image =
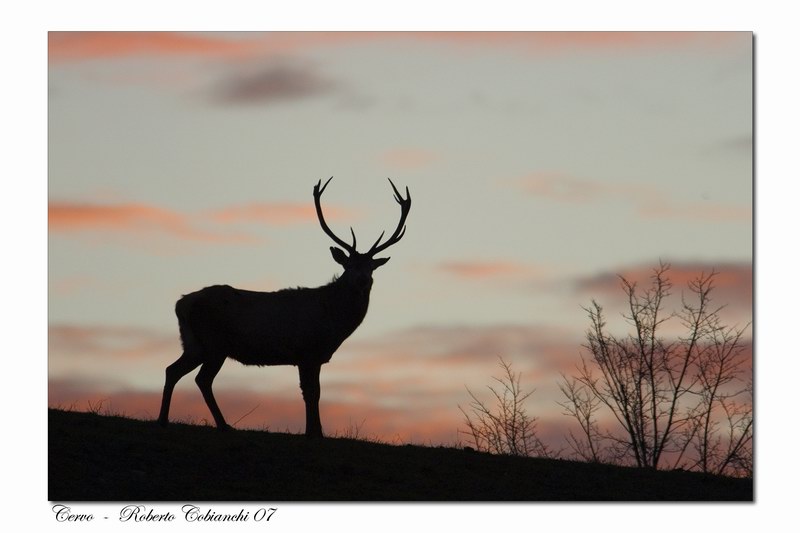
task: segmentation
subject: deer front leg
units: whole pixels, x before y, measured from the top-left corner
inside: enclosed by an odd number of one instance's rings
[[[168,418],[173,391],[176,384],[182,377],[196,368],[202,361],[193,354],[186,352],[172,364],[167,367],[165,384],[162,397],[162,403],[158,421],[161,426],[166,426],[168,423]]]
[[[321,367],[315,364],[309,365],[299,365],[300,386],[305,404],[306,416],[306,436],[310,438],[322,438],[323,436],[319,412],[320,386],[319,376]]]

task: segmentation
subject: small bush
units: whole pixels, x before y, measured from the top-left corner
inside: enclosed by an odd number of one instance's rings
[[[536,417],[529,416],[523,404],[536,390],[523,391],[520,384],[520,374],[513,371],[510,364],[500,358],[499,363],[503,371],[503,376],[491,378],[498,384],[488,386],[494,401],[494,405],[490,405],[480,399],[467,387],[471,400],[467,410],[458,405],[464,416],[467,431],[462,431],[472,443],[476,450],[496,454],[519,456],[534,456],[549,457],[550,452],[547,446],[536,436]]]

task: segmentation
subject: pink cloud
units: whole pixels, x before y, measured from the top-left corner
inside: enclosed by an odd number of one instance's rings
[[[405,375],[416,376],[422,384],[431,379],[439,382],[440,370],[431,375],[431,368],[458,370],[469,374],[474,372],[476,367],[493,369],[498,356],[516,362],[524,370],[539,373],[556,373],[576,359],[582,340],[582,326],[573,331],[565,328],[498,324],[482,326],[422,326],[401,330],[373,339],[349,341],[343,348],[347,353],[346,360],[338,360],[335,371],[353,375],[364,373],[374,377],[385,372],[387,378],[396,377],[398,371],[403,371]],[[463,384],[457,382],[452,385],[459,389]]]
[[[349,341],[323,370],[322,422],[329,433],[341,432],[365,419],[364,434],[375,435],[387,440],[453,442],[462,420],[457,405],[467,401],[464,386],[481,387],[489,382],[499,355],[515,362],[529,385],[552,379],[572,361],[577,353],[579,339],[573,334],[548,328],[509,326],[465,327],[414,328],[363,341]],[[86,410],[104,399],[109,410],[143,418],[154,418],[158,409],[164,368],[179,353],[177,336],[135,328],[76,326],[59,325],[50,327],[51,360],[50,405]],[[256,428],[268,426],[276,430],[302,431],[304,418],[302,396],[294,378],[288,382],[278,380],[252,390],[237,381],[240,369],[227,373],[224,369],[214,391],[226,416],[232,423],[257,406],[238,426]],[[212,420],[201,395],[187,376],[177,391],[173,403],[174,419]],[[136,363],[143,369],[139,381],[151,373],[152,383],[148,390],[135,390],[117,375],[122,364]],[[81,369],[77,356],[83,356],[80,365],[95,360],[91,373]],[[115,373],[104,379],[102,369],[97,368],[101,361]],[[551,412],[558,407],[548,404],[545,410]],[[92,375],[91,382],[81,376]]]
[[[713,222],[752,222],[752,210],[751,206],[715,204],[711,202],[682,204],[659,201],[648,203],[639,207],[638,212],[643,218],[668,218],[689,219]]]
[[[51,352],[61,357],[68,357],[73,355],[94,356],[105,358],[130,358],[151,357],[155,354],[166,352],[174,353],[179,350],[179,343],[177,331],[173,334],[163,334],[144,328],[98,325],[82,326],[67,324],[55,324],[48,327],[48,340]]]
[[[519,47],[529,51],[535,51],[541,53],[574,50],[600,50],[604,49],[625,50],[636,50],[644,48],[664,48],[695,44],[715,47],[724,46],[742,36],[743,32],[617,32],[591,31],[586,32],[578,31],[545,31],[543,32],[415,32],[408,34],[419,39],[435,40],[466,45],[486,45]]]
[[[725,306],[720,313],[725,324],[742,326],[753,321],[753,274],[752,265],[747,263],[719,262],[721,263],[688,262],[672,264],[666,276],[672,283],[671,296],[664,301],[665,309],[678,311],[681,306],[681,298],[685,297],[688,303],[696,303],[696,299],[686,285],[702,274],[709,274],[713,271],[717,272],[714,281],[714,288],[710,295],[714,306]],[[634,283],[642,289],[650,286],[653,273],[652,266],[643,266],[621,267],[613,273],[604,273],[576,280],[575,287],[581,293],[596,300],[610,312],[622,311],[627,306],[627,298],[621,287],[619,275]],[[673,328],[679,327],[679,322],[673,321]]]
[[[511,182],[514,187],[538,198],[569,204],[583,204],[616,201],[632,207],[639,217],[653,219],[674,218],[698,220],[708,222],[735,222],[752,220],[752,209],[748,206],[723,204],[711,201],[700,203],[688,203],[670,198],[669,192],[651,185],[611,182],[582,179],[558,172],[537,172]]]
[[[481,279],[512,276],[521,274],[527,270],[524,266],[508,261],[449,261],[438,266],[443,271],[461,278],[474,279]]]
[[[654,187],[636,184],[611,183],[582,179],[558,172],[537,172],[513,181],[514,186],[534,196],[569,203],[585,203],[611,199],[615,199],[638,203],[656,201],[663,193]]]
[[[753,276],[752,265],[748,263],[732,263],[728,262],[714,263],[689,262],[671,264],[667,274],[674,286],[684,286],[704,273],[708,274],[713,270],[719,273],[714,277],[716,290],[737,290],[744,297],[739,300],[748,305],[752,303],[752,292]],[[620,267],[616,274],[606,273],[577,280],[577,287],[582,291],[610,292],[620,290],[620,276],[639,284],[646,284],[651,280],[653,273],[653,266]]]
[[[537,388],[526,406],[530,413],[542,419],[541,429],[555,448],[561,447],[570,419],[563,416],[556,401],[562,400],[557,388],[560,372],[572,373],[582,349],[583,333],[546,326],[493,325],[489,326],[429,326],[412,328],[365,340],[349,340],[330,363],[323,368],[321,409],[324,428],[330,436],[362,424],[361,437],[376,436],[387,441],[449,443],[456,441],[464,422],[457,405],[468,405],[467,387],[483,397],[494,376],[499,376],[497,358],[502,357],[513,364],[514,370],[522,373],[522,383],[525,389]],[[275,381],[253,390],[226,379],[223,375],[216,385],[215,394],[229,423],[238,423],[236,427],[302,432],[304,421],[303,401],[296,379],[279,384]],[[88,410],[99,405],[111,412],[151,420],[156,417],[160,403],[163,368],[169,360],[153,368],[153,385],[147,390],[135,390],[118,380],[84,379],[75,375],[54,377],[50,379],[48,406]],[[109,362],[133,356],[149,343],[167,339],[158,334],[132,328],[58,328],[58,334],[71,344],[71,353],[87,350]],[[171,419],[211,424],[211,417],[200,392],[187,376],[174,394]],[[749,371],[752,359],[752,344],[745,345],[745,372]]]
[[[69,296],[92,286],[94,280],[88,276],[70,276],[58,279],[51,279],[48,287],[51,294],[62,296]]]
[[[536,276],[540,275],[544,272],[543,268],[516,262],[508,261],[447,261],[438,265],[438,269],[443,272],[465,279],[518,279],[523,277]]]

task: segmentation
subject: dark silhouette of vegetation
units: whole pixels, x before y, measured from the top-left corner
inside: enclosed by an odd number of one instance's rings
[[[673,287],[668,277],[669,265],[663,263],[653,270],[650,287],[643,289],[624,277],[619,279],[628,302],[624,317],[633,330],[625,337],[609,333],[602,308],[595,300],[587,310],[590,322],[587,338],[588,359],[583,356],[574,376],[564,375],[560,386],[565,400],[559,404],[579,423],[580,434],[569,433],[568,443],[576,456],[588,461],[627,464],[650,468],[679,468],[717,474],[752,476],[753,455],[752,377],[749,373],[743,335],[749,325],[742,328],[723,325],[720,315],[722,308],[712,305],[711,295],[718,272],[702,273],[688,283],[689,299],[684,294],[678,311],[668,313],[664,307]],[[670,339],[661,333],[669,320],[678,320],[684,333]],[[617,429],[601,428],[597,420],[601,414],[611,414]]]
[[[300,385],[306,409],[306,436],[323,437],[319,411],[320,387],[319,377],[321,366],[329,361],[342,342],[351,335],[363,320],[367,312],[373,271],[390,259],[374,257],[399,241],[405,233],[405,222],[412,202],[407,187],[405,199],[390,180],[395,199],[401,209],[400,220],[393,234],[382,244],[384,232],[366,253],[357,253],[355,232],[351,229],[353,243],[349,244],[335,235],[325,222],[320,203],[321,196],[331,179],[323,185],[319,181],[312,191],[320,227],[340,247],[330,247],[332,258],[344,268],[343,274],[327,285],[315,288],[286,289],[275,292],[258,292],[238,289],[225,285],[212,286],[184,296],[175,304],[184,354],[167,368],[159,419],[161,426],[168,423],[171,398],[175,385],[184,375],[201,366],[195,380],[219,430],[229,429],[212,392],[213,381],[228,356],[246,365],[295,365],[299,368]]]
[[[520,384],[521,374],[513,371],[510,364],[500,358],[499,363],[504,372],[501,377],[492,377],[496,384],[488,386],[492,399],[492,403],[488,403],[480,399],[467,387],[471,400],[467,411],[459,405],[468,430],[464,432],[478,451],[504,455],[550,457],[551,452],[547,445],[537,436],[536,427],[537,418],[529,415],[524,405],[525,401],[532,395],[535,389],[524,391]]]
[[[48,499],[58,502],[248,501],[253,502],[374,501],[753,501],[753,481],[691,472],[667,472],[572,461],[492,455],[464,449],[385,444],[345,438],[309,439],[299,435],[253,431],[218,432],[211,427],[176,423],[168,433],[149,422],[87,413],[50,410],[48,416]]]

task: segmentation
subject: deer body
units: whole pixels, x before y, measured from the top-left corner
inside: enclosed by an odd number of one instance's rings
[[[210,351],[224,353],[230,358],[246,365],[300,365],[304,363],[326,364],[340,345],[361,323],[366,315],[370,293],[360,294],[350,289],[338,279],[327,285],[315,288],[286,289],[274,292],[261,292],[238,289],[225,285],[212,286],[184,296],[175,304],[184,349],[195,350],[205,347]]]
[[[390,260],[373,256],[399,241],[405,231],[405,222],[411,202],[407,187],[404,199],[392,184],[396,201],[401,205],[401,218],[396,230],[388,240],[381,244],[382,234],[366,254],[357,252],[354,231],[352,246],[339,238],[326,225],[319,200],[330,179],[323,185],[319,182],[314,188],[314,198],[318,218],[323,231],[340,246],[330,248],[333,259],[345,268],[342,275],[322,287],[288,289],[272,292],[261,292],[238,289],[225,285],[210,286],[182,297],[176,304],[183,354],[167,368],[159,420],[160,425],[167,425],[172,393],[177,382],[188,373],[201,366],[195,380],[219,429],[229,429],[213,395],[212,382],[228,357],[247,365],[293,365],[298,367],[301,389],[306,408],[306,436],[323,437],[318,407],[320,395],[319,375],[321,366],[329,361],[342,342],[352,334],[367,315],[373,271]]]

